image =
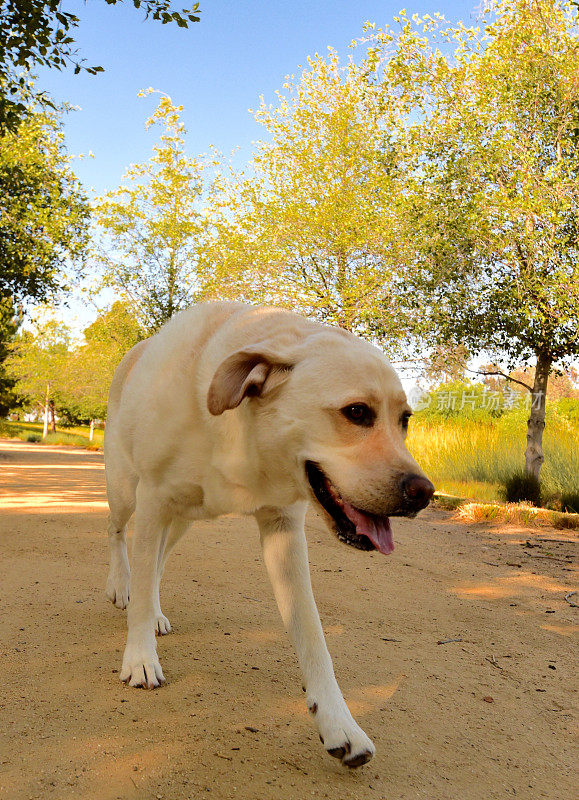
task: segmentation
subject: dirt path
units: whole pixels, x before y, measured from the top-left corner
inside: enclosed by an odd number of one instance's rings
[[[341,545],[313,515],[308,530],[314,588],[339,680],[353,713],[377,745],[377,757],[364,768],[349,772],[324,753],[306,713],[296,659],[282,629],[262,564],[254,520],[233,518],[197,525],[171,558],[164,583],[163,608],[175,631],[158,642],[167,685],[154,693],[127,688],[117,680],[125,634],[125,615],[105,601],[103,590],[107,568],[104,475],[101,454],[3,441],[0,445],[0,508],[2,684],[0,690],[0,799],[175,800],[185,799],[298,800],[314,797],[344,800],[488,800],[507,797],[573,799],[572,746],[574,670],[572,638],[578,629],[576,613],[563,596],[576,587],[571,569],[572,536],[566,532],[501,530],[455,524],[441,511],[427,511],[418,520],[395,522],[396,551],[389,557],[356,551]]]

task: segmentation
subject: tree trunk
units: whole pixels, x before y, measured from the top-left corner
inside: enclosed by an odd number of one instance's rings
[[[550,355],[538,352],[532,393],[531,410],[527,425],[527,445],[525,453],[525,472],[539,480],[541,467],[544,460],[542,443],[545,424],[545,406],[548,378],[553,360]]]
[[[89,441],[92,442],[94,437],[94,419],[91,419],[90,422],[89,437]]]
[[[47,383],[46,392],[46,396],[44,408],[43,431],[43,438],[47,437],[48,429],[49,403],[49,395],[50,385],[51,384]]]
[[[56,433],[55,412],[55,407],[54,400],[50,400],[49,402],[50,424],[52,433]]]
[[[336,254],[337,265],[336,286],[341,303],[341,308],[339,311],[340,316],[337,322],[340,327],[351,332],[353,328],[353,316],[350,299],[347,294],[348,290],[347,259],[347,255],[345,250],[339,249]]]

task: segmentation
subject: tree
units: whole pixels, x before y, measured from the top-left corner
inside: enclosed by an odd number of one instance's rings
[[[259,143],[246,174],[223,185],[221,197],[212,207],[213,238],[204,255],[208,284],[218,296],[231,296],[286,306],[342,327],[371,335],[379,328],[381,333],[397,339],[405,325],[395,310],[395,298],[391,292],[392,274],[403,260],[404,239],[400,235],[400,186],[394,142],[397,136],[398,121],[394,104],[384,104],[380,88],[373,84],[378,64],[371,49],[359,65],[351,57],[343,67],[336,52],[330,49],[328,56],[310,58],[298,81],[288,77],[274,107],[262,101],[255,115],[267,132],[268,140]]]
[[[154,154],[148,162],[130,167],[124,176],[125,185],[99,199],[95,206],[95,218],[101,234],[97,257],[103,268],[104,284],[113,287],[130,306],[148,333],[154,332],[175,313],[193,302],[199,289],[197,274],[198,253],[206,223],[200,205],[205,190],[204,173],[206,162],[187,156],[184,149],[185,128],[180,119],[181,106],[175,106],[167,95],[162,95],[158,107],[147,123],[147,128],[159,123],[165,128],[160,141],[154,148]]]
[[[75,343],[69,328],[53,319],[21,331],[12,344],[6,363],[6,372],[13,382],[15,391],[22,397],[25,406],[45,409],[45,417],[51,416],[52,429],[55,430],[55,413],[75,422],[85,422],[106,417],[108,393],[114,372],[125,353],[146,335],[125,304],[117,301],[85,329],[82,342]]]
[[[35,326],[35,330],[26,329],[21,331],[11,347],[11,351],[6,360],[6,369],[15,380],[15,389],[24,399],[24,405],[38,409],[44,409],[45,428],[44,432],[46,436],[49,415],[51,419],[51,429],[55,431],[55,408],[65,400],[72,377],[69,368],[69,356],[71,337],[70,330],[64,325],[54,320]]]
[[[5,361],[9,354],[11,344],[15,340],[19,325],[19,321],[16,315],[13,303],[10,297],[0,298],[0,418],[5,417],[9,410],[19,405],[19,398],[14,389],[16,381],[7,371]]]
[[[525,458],[525,471],[538,479],[543,458],[542,445],[548,377],[552,370],[579,353],[578,199],[579,195],[579,87],[577,76],[579,49],[576,21],[568,3],[551,0],[515,0],[498,4],[494,18],[487,18],[482,34],[476,28],[443,28],[441,20],[402,18],[403,27],[396,52],[389,62],[385,96],[396,92],[406,105],[408,124],[406,168],[412,180],[407,191],[407,234],[415,242],[414,278],[402,288],[429,320],[433,338],[442,344],[463,343],[472,355],[485,353],[504,366],[498,371],[509,380],[509,370],[526,360],[534,363],[534,381],[526,385],[532,395]]]
[[[73,68],[76,74],[83,70],[93,75],[104,70],[99,66],[85,66],[85,60],[79,57],[72,34],[79,22],[79,17],[62,9],[60,0],[0,0],[0,18],[2,22],[0,29],[0,134],[16,129],[28,111],[24,98],[27,92],[27,71],[40,67],[60,69]],[[174,10],[171,0],[132,0],[134,7],[145,11],[145,18],[159,20],[163,24],[174,22],[180,27],[187,28],[189,22],[199,22],[197,2],[189,9]],[[114,5],[123,0],[105,0],[107,5]],[[50,104],[49,99],[44,95],[44,100]]]
[[[125,304],[117,301],[108,310],[101,313],[94,322],[84,330],[84,341],[69,354],[67,373],[73,377],[67,389],[64,398],[68,415],[80,421],[89,421],[106,418],[108,394],[114,372],[122,358],[134,345],[145,337],[145,332]]]
[[[66,273],[73,264],[82,264],[87,242],[89,208],[70,165],[70,159],[65,152],[63,135],[56,113],[39,113],[32,105],[30,112],[14,132],[0,135],[0,290],[0,408],[3,413],[19,402],[13,384],[3,364],[27,304],[51,300],[66,287]]]
[[[429,383],[435,385],[465,381],[469,354],[462,343],[454,347],[435,347],[433,351],[429,356],[424,369],[424,374]]]
[[[82,262],[87,243],[89,208],[79,184],[70,166],[71,158],[65,153],[63,133],[56,114],[31,112],[15,132],[0,136],[0,264],[0,298],[11,298],[14,304],[47,301],[65,286],[65,268],[70,261]]]

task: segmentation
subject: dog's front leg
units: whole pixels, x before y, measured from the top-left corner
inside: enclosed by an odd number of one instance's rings
[[[158,589],[158,561],[164,538],[167,534],[168,521],[161,515],[161,507],[158,500],[142,481],[137,488],[137,496],[131,566],[130,589],[130,598],[128,608],[128,632],[120,679],[127,682],[132,686],[157,687],[164,679],[156,648],[155,630],[157,625]]]
[[[282,618],[297,653],[305,684],[308,709],[316,724],[322,741],[328,752],[350,767],[356,767],[367,762],[375,753],[374,745],[354,720],[344,700],[336,680],[313,595],[311,585],[304,527],[306,504],[300,503],[287,508],[261,508],[255,515],[259,525],[264,559]]]

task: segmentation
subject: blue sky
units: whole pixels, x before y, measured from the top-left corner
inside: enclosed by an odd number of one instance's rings
[[[75,36],[81,54],[89,65],[102,65],[106,71],[96,76],[44,70],[39,73],[39,85],[58,99],[79,106],[80,110],[68,115],[65,124],[69,153],[95,155],[75,162],[75,170],[87,189],[100,193],[118,186],[126,166],[147,159],[159,131],[144,132],[144,123],[155,105],[155,95],[146,99],[136,97],[139,90],[152,86],[165,92],[185,107],[184,120],[188,129],[188,146],[191,154],[206,153],[211,144],[226,154],[238,146],[237,164],[245,162],[251,151],[251,142],[264,134],[247,109],[257,106],[260,93],[272,101],[286,74],[297,73],[309,54],[324,52],[330,44],[344,54],[351,40],[361,35],[364,22],[369,20],[380,26],[390,23],[403,5],[403,0],[291,0],[251,0],[231,2],[224,0],[201,0],[201,21],[185,29],[144,19],[141,11],[135,9],[129,0],[118,6],[107,6],[103,0],[64,0],[63,9],[73,12],[82,20]],[[418,0],[405,6],[408,14],[441,12],[449,19],[473,23],[475,5],[468,2],[442,3],[435,0]]]

